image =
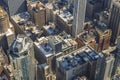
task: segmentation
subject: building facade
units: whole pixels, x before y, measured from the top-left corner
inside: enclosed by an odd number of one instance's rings
[[[120,0],[116,0],[118,1],[114,1],[112,10],[111,15],[110,22],[109,26],[110,24],[110,29],[112,29],[112,33],[111,42],[114,43],[115,43],[118,36],[120,36]]]
[[[84,25],[82,24],[84,24],[85,16],[86,6],[87,0],[74,0],[74,7],[73,14],[74,18],[73,23],[72,33],[73,37],[75,37],[79,34],[80,34],[81,31],[82,33]]]
[[[13,75],[12,78],[16,80],[34,80],[35,78],[35,69],[36,65],[35,65],[36,63],[34,57],[34,51],[33,44],[30,40],[29,38],[25,37],[26,36],[21,34],[19,35],[18,35],[16,40],[14,40],[10,48],[10,61],[11,61],[10,65],[12,65],[13,69],[12,67],[13,71],[12,69],[13,73],[12,71]]]
[[[26,0],[3,0],[8,7],[9,15],[12,16],[16,14],[21,13],[27,11],[27,4]],[[13,6],[13,4],[14,4],[14,5]]]

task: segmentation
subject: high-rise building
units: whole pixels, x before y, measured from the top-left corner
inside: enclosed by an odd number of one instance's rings
[[[91,49],[93,48],[88,47],[84,47],[82,48],[78,49],[80,50],[74,51],[72,52],[67,55],[65,55],[61,57],[57,58],[56,65],[57,63],[56,67],[57,65],[56,70],[56,76],[57,80],[75,80],[73,79],[78,76],[80,77],[85,76],[89,79],[87,80],[95,80],[95,76],[99,73],[97,72],[98,68],[97,70],[98,66],[97,68],[99,62],[100,56],[93,50]]]
[[[73,29],[72,34],[72,36],[75,37],[81,32],[83,31],[84,22],[85,18],[86,4],[87,0],[74,0],[74,8],[73,13],[74,17],[73,26],[72,31]]]
[[[8,14],[7,13],[0,5],[0,46],[2,46],[2,47],[5,51],[6,53],[8,48],[8,47],[13,40],[15,36],[14,33],[14,28],[12,24],[10,23]]]
[[[103,9],[107,9],[108,10],[112,8],[113,2],[116,0],[101,0],[103,3]]]
[[[38,25],[39,28],[41,28],[45,25],[46,21],[46,8],[45,7],[41,2],[37,1],[38,2],[32,2],[28,3],[28,10],[32,18],[34,23],[36,24],[34,25]]]
[[[111,78],[111,76],[112,72],[115,59],[113,55],[111,54],[109,54],[103,53],[103,58],[102,65],[100,71],[100,73],[99,78],[100,76],[99,80],[110,80]]]
[[[11,16],[16,14],[21,13],[27,10],[27,5],[26,0],[3,0],[8,7],[9,15]]]
[[[88,17],[90,19],[94,19],[96,15],[96,13],[100,12],[102,8],[102,3],[98,0],[87,0],[86,11],[86,17]]]
[[[62,51],[62,40],[58,37],[50,36],[49,39],[49,41],[52,47],[55,51],[55,53],[58,53]]]
[[[56,80],[55,75],[54,74],[50,72],[50,68],[48,64],[45,63],[43,64],[38,65],[37,70],[37,80]]]
[[[9,18],[7,14],[1,6],[0,7],[0,33],[4,33],[4,32],[8,31],[9,23]]]
[[[112,29],[112,33],[111,42],[114,43],[115,43],[118,36],[120,36],[120,0],[118,0],[114,2],[113,5],[112,12],[111,12],[110,25],[110,29]]]
[[[11,73],[15,74],[13,76],[15,80],[35,80],[35,65],[36,63],[34,57],[34,52],[33,43],[30,39],[25,36],[26,35],[19,34],[17,37],[17,39],[13,41],[12,45],[11,43],[10,52],[10,56],[11,66],[13,66],[13,72]]]
[[[120,36],[118,39],[118,43],[116,52],[114,53],[116,53],[115,56],[115,61],[113,70],[112,75],[120,75]]]

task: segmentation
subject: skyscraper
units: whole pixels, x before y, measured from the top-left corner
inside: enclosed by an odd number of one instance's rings
[[[73,26],[72,31],[73,29],[72,34],[72,36],[75,37],[81,32],[83,31],[83,26],[85,18],[86,4],[87,0],[74,0],[74,6],[73,13],[74,17]]]
[[[10,48],[10,56],[11,66],[13,66],[13,71],[14,75],[13,76],[15,80],[35,80],[35,66],[34,51],[33,44],[31,40],[23,35],[18,35],[16,40],[14,40]]]
[[[8,7],[9,15],[11,16],[16,14],[21,13],[27,10],[27,7],[26,0],[3,0]]]
[[[115,53],[115,61],[113,69],[112,75],[120,75],[120,36],[117,41],[118,41],[117,45],[117,49]]]
[[[28,10],[30,13],[32,17],[35,24],[38,25],[39,28],[42,28],[45,24],[45,20],[46,22],[45,17],[46,19],[45,15],[46,17],[45,13],[46,15],[46,10],[44,6],[41,2],[37,1],[39,2],[33,2],[28,4]]]
[[[103,53],[103,58],[102,65],[100,71],[100,73],[99,78],[100,76],[99,80],[110,80],[111,79],[112,69],[113,71],[113,66],[115,59],[113,55],[111,54],[109,54]]]
[[[4,32],[8,31],[9,23],[9,18],[7,14],[1,6],[0,7],[0,33],[4,33]]]
[[[113,5],[112,12],[111,12],[110,25],[110,29],[112,29],[112,33],[111,42],[114,43],[115,43],[118,36],[120,36],[120,0],[118,0],[114,2]]]
[[[1,45],[6,54],[8,47],[14,38],[15,37],[14,33],[14,29],[13,24],[12,26],[9,20],[9,17],[6,11],[0,6],[0,47]]]
[[[116,0],[101,0],[103,3],[103,9],[107,9],[108,10],[112,8],[113,2]]]

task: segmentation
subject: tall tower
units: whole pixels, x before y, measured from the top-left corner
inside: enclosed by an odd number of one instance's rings
[[[118,36],[120,36],[120,0],[116,0],[118,1],[114,1],[112,10],[111,14],[110,23],[110,29],[112,29],[112,33],[111,42],[114,43],[115,43]]]
[[[115,61],[113,70],[112,75],[120,75],[120,35],[117,39],[117,51],[115,53]]]
[[[74,0],[74,5],[73,14],[74,18],[73,25],[72,31],[73,29],[72,34],[72,36],[75,37],[80,33],[83,31],[83,26],[85,18],[86,4],[87,0]]]
[[[1,6],[0,7],[0,33],[6,33],[4,32],[8,31],[9,23],[9,18],[7,14]]]
[[[29,38],[22,34],[20,34],[16,37],[18,38],[14,41],[13,42],[10,48],[10,58],[11,62],[10,60],[12,67],[13,65],[13,71],[14,75],[12,76],[16,79],[14,80],[35,80],[35,68],[36,64],[35,66],[36,63],[34,57],[34,52],[33,43]]]
[[[9,15],[12,16],[16,14],[21,13],[27,11],[27,4],[26,0],[3,0],[4,2],[8,7]]]

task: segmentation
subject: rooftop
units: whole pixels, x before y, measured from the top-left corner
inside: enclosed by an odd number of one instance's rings
[[[83,42],[86,44],[87,44],[92,41],[95,41],[95,35],[94,34],[96,33],[92,32],[88,33],[86,32],[82,32],[84,33],[81,33],[79,37],[82,41]]]
[[[16,23],[23,22],[27,21],[30,17],[30,14],[27,12],[22,12],[24,13],[20,13],[16,15],[12,16],[12,18]]]
[[[53,55],[54,53],[54,51],[50,44],[48,42],[48,38],[42,37],[38,39],[38,42],[34,42],[35,44],[40,50],[45,57],[48,57]]]
[[[49,39],[54,45],[58,43],[62,42],[63,38],[60,36],[49,36]]]
[[[37,11],[42,10],[46,9],[45,8],[45,7],[40,1],[37,1],[33,2],[29,2],[28,4],[28,8],[30,5],[31,9],[32,9],[37,12]]]
[[[73,46],[77,46],[77,42],[76,41],[69,38],[68,39],[63,39],[63,37],[60,36],[48,36],[48,37],[41,37],[41,38],[38,38],[36,42],[34,42],[35,44],[40,50],[42,52],[42,54],[44,54],[46,57],[48,57],[54,54],[55,51],[54,50],[52,47],[51,43],[54,45],[56,44],[62,43],[62,50],[64,51],[64,50],[66,50],[66,48],[68,48]],[[50,43],[50,42],[52,42]]]
[[[106,33],[107,32],[111,30],[107,28],[109,27],[104,23],[100,21],[95,20],[94,22],[90,22],[86,23],[86,24],[84,28],[85,31],[84,32],[80,34],[82,38],[86,41],[91,41],[92,38],[94,40],[95,37],[99,35],[97,34],[102,35]]]
[[[32,44],[32,42],[28,39],[30,38],[28,38],[24,35],[23,34],[19,34],[17,37],[17,39],[13,41],[12,45],[11,43],[10,51],[12,55],[20,56],[24,55],[24,52],[31,48]]]
[[[81,65],[90,61],[93,61],[99,58],[99,55],[92,49],[88,46],[86,47],[85,47],[76,51],[74,51],[71,53],[65,56],[63,56],[57,59],[57,60],[59,63],[60,67],[64,70],[69,70],[73,68]]]
[[[58,34],[60,33],[60,29],[57,28],[54,23],[49,23],[49,25],[46,25],[42,27],[47,31],[47,32],[49,35],[53,35]]]
[[[105,19],[109,19],[109,17],[110,13],[108,11],[105,11],[101,12],[101,14]]]
[[[29,37],[34,35],[35,37],[39,37],[39,34],[40,35],[44,32],[38,28],[38,25],[35,25],[32,21],[31,19],[30,21],[30,14],[28,12],[24,12],[19,14],[18,14],[14,16],[12,16],[12,18],[19,26],[23,31],[24,29],[24,32],[28,35],[26,36],[30,36]],[[36,39],[31,39],[34,40]],[[37,34],[38,36],[36,36]]]
[[[73,19],[73,15],[65,8],[63,8],[63,10],[58,11],[57,14],[63,21],[70,25],[72,25]]]
[[[64,38],[63,36],[57,35],[59,36],[49,36],[49,37],[51,41],[54,45],[58,43],[62,42],[62,49],[63,51],[73,46],[77,46],[77,42],[71,38],[66,37],[68,38]]]

